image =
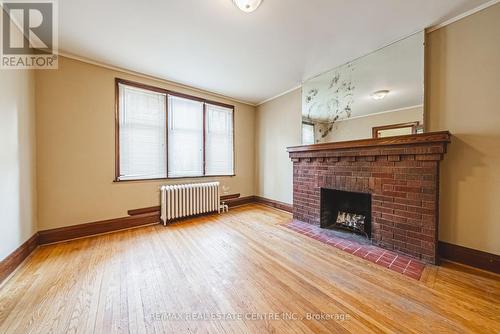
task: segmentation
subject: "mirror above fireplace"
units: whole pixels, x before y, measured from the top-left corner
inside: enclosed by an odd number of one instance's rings
[[[420,32],[369,54],[349,62],[304,82],[302,86],[302,144],[309,144],[384,137],[396,135],[423,133],[424,95],[424,33]],[[412,126],[401,126],[409,123]]]

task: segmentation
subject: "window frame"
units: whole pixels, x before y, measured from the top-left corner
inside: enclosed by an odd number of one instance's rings
[[[315,124],[313,122],[305,121],[303,120],[301,124],[301,140],[303,145],[313,145],[311,144],[303,144],[303,125],[307,125],[312,126],[313,130],[313,144],[316,144],[316,133],[315,135],[316,128]]]
[[[377,138],[381,138],[383,137],[379,137],[379,131],[398,129],[405,128],[411,128],[411,134],[417,134],[417,129],[419,125],[419,121],[413,121],[415,122],[400,123],[381,126],[372,127],[372,138],[377,139]]]
[[[115,78],[115,177],[113,182],[133,182],[142,181],[184,179],[223,177],[231,177],[235,176],[236,165],[235,162],[235,106],[191,95],[170,90],[137,82],[119,78]],[[119,86],[120,84],[164,94],[166,94],[165,113],[166,125],[165,123],[166,145],[165,149],[166,157],[166,177],[162,178],[144,178],[120,180],[120,120],[119,116],[120,110],[120,97]],[[168,172],[168,120],[168,99],[169,95],[196,101],[203,103],[203,175],[195,176],[187,176],[169,177]],[[232,156],[233,174],[210,175],[206,175],[206,118],[207,104],[215,105],[232,110],[232,148],[233,152]]]

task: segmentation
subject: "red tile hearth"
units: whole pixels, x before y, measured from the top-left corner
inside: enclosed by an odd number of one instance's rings
[[[292,230],[339,249],[347,252],[351,254],[369,261],[414,279],[419,280],[425,267],[425,264],[416,260],[399,254],[395,252],[383,249],[373,245],[359,243],[353,240],[349,240],[336,236],[329,230],[321,228],[317,226],[296,220],[289,221],[291,222],[282,225]]]

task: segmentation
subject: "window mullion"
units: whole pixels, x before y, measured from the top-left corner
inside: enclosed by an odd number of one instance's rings
[[[203,125],[202,129],[203,133],[203,143],[202,147],[203,151],[203,176],[206,176],[206,104],[204,101],[203,106]]]
[[[168,180],[169,176],[169,165],[168,167],[169,160],[168,156],[169,138],[169,113],[168,115],[169,109],[169,98],[170,94],[167,93],[166,96],[165,110],[166,116],[165,114],[166,125],[166,129],[165,133],[166,137],[166,144],[165,149],[166,155],[165,160],[166,158],[166,168],[165,172],[166,172],[165,176]]]

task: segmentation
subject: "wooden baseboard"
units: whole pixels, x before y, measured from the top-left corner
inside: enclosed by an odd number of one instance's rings
[[[254,203],[255,201],[254,196],[245,196],[247,197],[242,197],[225,200],[224,201],[230,208],[239,206],[247,204]]]
[[[221,201],[233,200],[234,199],[240,198],[240,193],[235,194],[223,195],[221,197]]]
[[[130,216],[140,215],[144,214],[153,213],[158,213],[156,214],[160,215],[160,206],[151,206],[153,207],[148,207],[130,210],[127,211],[127,214]]]
[[[39,244],[45,244],[63,241],[105,233],[152,224],[160,222],[160,218],[158,213],[154,212],[150,213],[139,214],[132,216],[89,223],[41,231],[39,233]]]
[[[282,210],[289,212],[292,212],[292,205],[274,200],[269,199],[262,197],[256,196],[252,196],[240,197],[240,194],[233,194],[229,195],[221,196],[221,201],[224,201],[230,208],[247,204],[258,203],[273,207]],[[151,214],[155,213],[159,215],[160,213],[160,206],[151,206],[153,207],[148,207],[129,210],[128,213],[131,216],[139,215],[144,214]]]
[[[258,196],[254,196],[255,198],[255,202],[258,203],[273,207],[281,210],[289,212],[293,212],[293,206],[289,204],[282,202],[265,198],[263,197]]]
[[[32,237],[25,242],[3,260],[0,263],[0,284],[26,259],[38,245],[38,233],[35,233]]]
[[[40,231],[38,240],[39,244],[45,244],[58,242],[100,234],[147,225],[160,222],[160,206],[149,207],[130,210],[128,212],[129,216],[120,218],[70,226],[48,230]],[[240,194],[233,194],[220,197],[224,201],[231,207],[255,202],[254,196],[240,197]]]
[[[493,254],[457,245],[439,241],[438,248],[440,257],[451,261],[463,264],[480,269],[500,274],[500,256]]]

